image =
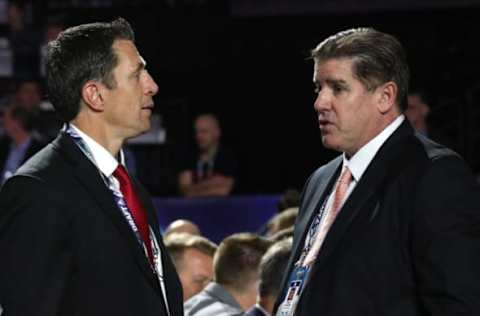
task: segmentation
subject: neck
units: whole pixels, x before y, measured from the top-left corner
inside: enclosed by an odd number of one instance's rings
[[[80,114],[70,122],[106,149],[113,157],[117,156],[123,144],[124,139],[120,137],[116,137],[112,136],[104,126],[95,120],[90,118],[86,115]]]
[[[231,287],[225,287],[228,292],[233,296],[236,301],[244,311],[248,310],[250,308],[255,304],[256,301],[257,291],[255,283],[253,286],[248,286],[242,291],[237,290]]]
[[[259,297],[257,301],[257,303],[271,315],[272,314],[275,301],[275,298],[270,295],[269,295],[265,297]]]
[[[394,113],[387,113],[383,119],[377,122],[377,124],[373,125],[372,129],[364,133],[365,137],[360,143],[356,144],[356,147],[351,148],[344,150],[348,160],[353,156],[364,146],[377,136],[382,132],[392,123],[400,116],[400,114]]]

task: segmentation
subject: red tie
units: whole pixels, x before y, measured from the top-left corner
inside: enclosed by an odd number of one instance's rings
[[[147,219],[145,210],[136,193],[135,192],[127,172],[123,165],[119,164],[115,170],[113,174],[120,184],[120,189],[123,195],[125,201],[133,217],[135,223],[146,247],[150,263],[153,267],[153,255],[150,238],[148,221]]]

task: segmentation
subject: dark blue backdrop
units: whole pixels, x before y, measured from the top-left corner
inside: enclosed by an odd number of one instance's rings
[[[203,235],[215,242],[218,243],[225,237],[231,234],[239,232],[257,232],[268,220],[272,216],[277,213],[277,205],[280,195],[263,195],[261,196],[237,196],[221,198],[154,198],[154,204],[157,210],[159,222],[162,231],[173,221],[177,219],[188,219],[199,225]]]

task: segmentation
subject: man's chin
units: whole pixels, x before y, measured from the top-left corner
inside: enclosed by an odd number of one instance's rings
[[[332,136],[322,136],[322,138],[321,138],[323,146],[328,149],[337,151],[341,151],[339,144],[334,141],[331,137]]]
[[[151,127],[151,126],[149,123],[148,126],[143,127],[140,129],[139,129],[133,134],[127,137],[126,140],[128,140],[142,135],[145,134],[150,131]]]

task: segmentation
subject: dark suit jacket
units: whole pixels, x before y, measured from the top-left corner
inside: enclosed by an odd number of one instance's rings
[[[37,315],[127,316],[138,315],[162,316],[166,314],[159,282],[150,268],[141,246],[117,206],[111,192],[104,183],[97,169],[85,156],[68,135],[62,134],[26,163],[17,174],[6,182],[0,194],[0,304],[4,307],[4,316]],[[163,275],[166,284],[170,315],[183,315],[182,294],[180,282],[160,236],[154,208],[148,195],[138,183],[133,181],[146,209],[149,223],[154,230],[162,251]]]
[[[480,315],[480,191],[466,165],[457,154],[419,135],[415,135],[409,123],[405,121],[381,147],[344,205],[329,232],[314,265],[297,307],[297,315],[348,316],[447,316]],[[339,157],[315,171],[307,182],[303,192],[300,213],[295,226],[293,249],[287,271],[289,276],[293,264],[299,257],[309,225],[338,177],[343,159]],[[286,279],[282,288],[287,289]]]

